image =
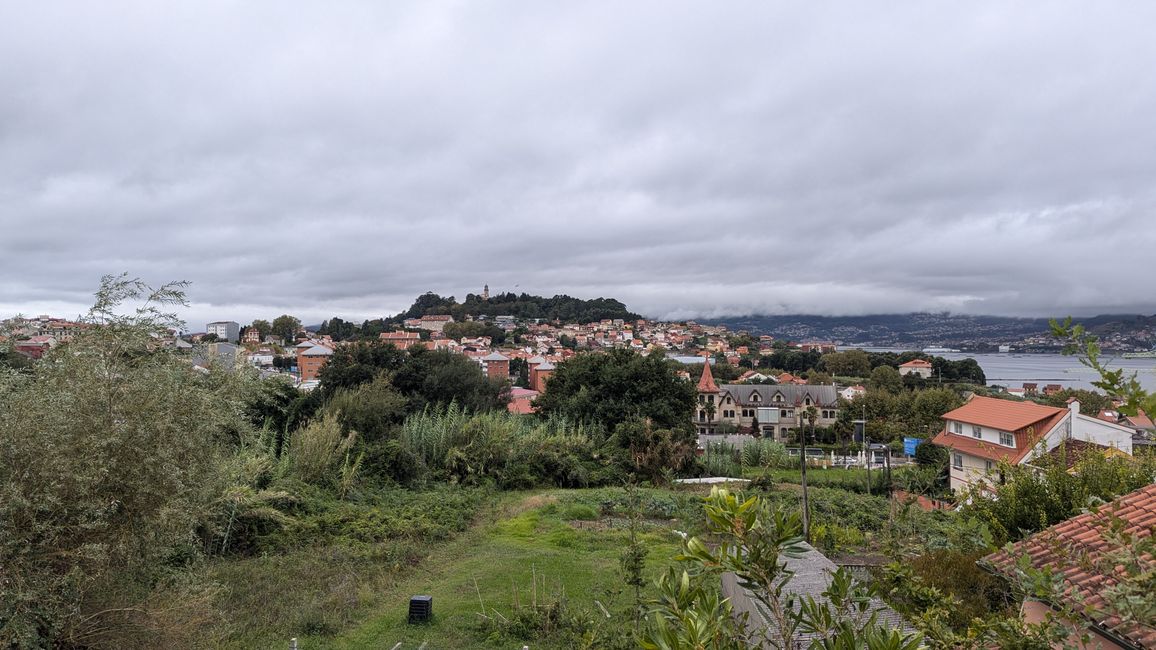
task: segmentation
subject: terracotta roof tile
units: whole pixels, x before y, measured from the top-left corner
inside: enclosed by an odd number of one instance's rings
[[[1048,451],[1045,455],[1052,463],[1062,463],[1066,469],[1071,470],[1084,458],[1090,453],[1100,453],[1110,455],[1127,455],[1117,449],[1092,442],[1072,438],[1065,440],[1062,444]]]
[[[953,433],[945,429],[931,441],[935,444],[963,452],[975,456],[999,462],[1005,460],[1012,464],[1018,464],[1031,452],[1042,438],[1066,417],[1067,413],[1066,409],[1053,409],[1057,411],[1047,420],[1036,422],[1020,430],[1015,430],[1008,427],[999,427],[987,422],[986,426],[1003,429],[1014,434],[1016,447],[1012,448],[976,439],[970,436]],[[959,409],[943,416],[945,418]],[[981,422],[973,422],[977,424],[986,424]]]
[[[1067,414],[1067,409],[1043,406],[1030,402],[1020,402],[980,396],[975,396],[964,405],[943,415],[942,419],[959,421],[1011,432],[1026,428],[1059,415]]]
[[[698,392],[703,392],[718,393],[719,389],[713,378],[709,359],[704,358],[704,369],[697,386]]]
[[[902,364],[898,367],[921,368],[931,368],[932,364],[926,360],[920,359],[916,359]]]
[[[1062,522],[982,559],[981,564],[1004,576],[1015,579],[1017,559],[1026,555],[1034,568],[1048,567],[1063,580],[1068,593],[1077,592],[1091,609],[1087,615],[1092,622],[1140,647],[1156,647],[1156,626],[1150,622],[1124,621],[1118,616],[1109,615],[1103,611],[1105,605],[1104,590],[1117,584],[1116,567],[1106,565],[1106,554],[1118,548],[1102,535],[1113,517],[1123,521],[1123,532],[1139,539],[1153,535],[1153,525],[1156,521],[1156,485],[1150,485],[1118,498],[1095,511],[1085,513]],[[1156,559],[1147,556],[1148,570],[1156,569]]]

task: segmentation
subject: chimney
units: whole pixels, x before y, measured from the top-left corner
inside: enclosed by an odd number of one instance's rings
[[[1075,421],[1076,417],[1080,412],[1080,403],[1077,399],[1073,397],[1068,400],[1068,407],[1071,413],[1071,417],[1073,422]]]

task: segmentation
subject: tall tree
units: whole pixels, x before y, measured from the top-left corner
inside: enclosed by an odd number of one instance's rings
[[[879,366],[872,371],[870,377],[870,384],[876,388],[889,391],[896,391],[902,388],[903,384],[902,379],[896,368],[889,366]]]
[[[677,375],[671,361],[656,352],[645,357],[631,350],[616,349],[606,353],[590,353],[580,354],[559,365],[546,390],[536,401],[539,412],[545,415],[556,414],[575,419],[600,423],[610,432],[620,424],[636,418],[650,419],[657,428],[685,431],[690,430],[696,396],[694,386]]]
[[[250,327],[255,329],[259,332],[261,340],[263,340],[272,333],[272,326],[267,320],[257,319],[251,322]]]
[[[273,319],[271,326],[272,334],[280,337],[287,342],[292,342],[295,338],[301,327],[301,321],[295,317],[285,314]]]

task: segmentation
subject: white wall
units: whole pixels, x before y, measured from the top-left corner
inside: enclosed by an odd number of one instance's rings
[[[974,440],[980,440],[993,446],[1011,451],[1018,451],[1017,447],[1004,445],[1000,443],[1000,436],[1001,430],[980,426],[980,438],[975,438],[973,434],[973,427],[978,426],[965,422],[958,423],[962,426],[962,432],[957,432],[955,428],[956,421],[948,421],[947,425],[948,431],[954,434],[970,438]],[[1004,433],[1011,433],[1015,442],[1015,436],[1014,432],[1002,431]]]
[[[953,491],[957,492],[971,487],[988,476],[985,460],[962,452],[950,450],[949,462],[950,466],[950,486]],[[956,454],[962,455],[963,465],[962,469],[955,466],[955,458]],[[998,471],[998,463],[992,461],[992,474]],[[994,479],[987,479],[992,482]]]
[[[1092,442],[1109,447],[1114,447],[1129,454],[1133,454],[1132,439],[1132,430],[1121,426],[1112,424],[1089,416],[1077,415],[1073,425],[1072,438]]]

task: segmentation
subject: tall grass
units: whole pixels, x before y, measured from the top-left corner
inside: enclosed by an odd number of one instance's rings
[[[782,443],[764,438],[754,440],[749,440],[742,448],[742,464],[747,467],[770,468],[786,467],[794,464],[787,452],[786,448]]]
[[[305,427],[293,433],[289,443],[288,464],[290,473],[305,483],[317,483],[329,477],[338,460],[345,456],[356,438],[355,432],[344,434],[336,416],[332,414],[326,414],[323,418],[312,421]]]
[[[432,474],[474,484],[484,479],[495,479],[502,487],[528,487],[542,483],[564,486],[585,486],[591,482],[590,472],[598,466],[594,432],[587,427],[562,418],[539,420],[502,411],[471,413],[455,404],[442,408],[429,408],[406,419],[399,440],[403,448],[418,458]]]
[[[749,439],[741,448],[726,442],[709,442],[704,453],[699,459],[705,473],[710,476],[729,477],[743,477],[744,468],[769,468],[788,467],[793,464],[783,444],[767,439]]]
[[[724,442],[712,442],[707,444],[704,454],[699,459],[707,475],[717,477],[742,477],[742,466],[740,462],[741,455],[737,447],[732,444]]]

